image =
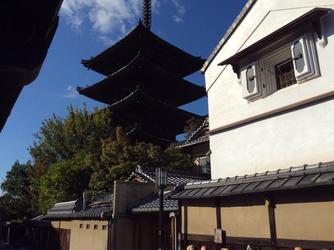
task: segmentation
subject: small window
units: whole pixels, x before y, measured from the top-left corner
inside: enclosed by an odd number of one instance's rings
[[[290,86],[296,83],[297,82],[295,76],[292,58],[282,62],[276,65],[275,66],[275,70],[276,84],[277,90]]]
[[[81,230],[83,228],[83,224],[80,224],[79,227]]]
[[[106,230],[107,229],[107,225],[102,225],[102,230]]]
[[[86,224],[86,229],[90,229],[90,224]]]
[[[319,67],[317,60],[316,49],[312,32],[308,33],[298,39],[287,44],[278,49],[275,50],[254,62],[243,67],[241,73],[241,77],[243,93],[244,98],[251,101],[270,95],[277,91],[301,82],[312,79],[320,75]]]
[[[98,229],[98,225],[94,225],[94,230],[97,230]]]

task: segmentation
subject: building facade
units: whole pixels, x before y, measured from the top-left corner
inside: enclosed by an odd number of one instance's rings
[[[334,1],[315,1],[302,0],[296,1],[250,0],[236,19],[205,64],[203,68],[208,96],[210,125],[211,175],[213,180],[187,184],[182,190],[171,196],[181,203],[181,235],[183,248],[190,246],[200,249],[203,245],[208,249],[293,249],[297,247],[304,249],[332,249],[334,245],[334,217],[332,213],[334,206],[333,190],[334,180],[333,148],[334,144],[334,117],[330,111],[334,106],[334,76],[331,67],[331,59],[334,55],[333,14]]]
[[[333,127],[328,125],[334,122],[334,118],[329,111],[333,106],[334,76],[331,65],[331,59],[334,55],[333,44],[333,30],[334,16],[331,12],[334,5],[332,0],[324,1],[267,1],[249,1],[249,2],[204,67],[209,106],[210,126],[211,134],[210,138],[212,169],[212,178],[218,178],[237,175],[249,174],[291,166],[298,166],[306,163],[311,164],[333,160],[332,149],[334,145]],[[287,61],[285,70],[291,69],[292,77],[291,82],[283,83],[276,82],[278,64]],[[249,67],[254,68],[254,92],[248,92],[246,74]],[[243,160],[235,158],[235,152],[242,154]],[[294,65],[301,64],[300,73]],[[292,47],[297,47],[294,56]],[[299,53],[304,53],[298,60]]]

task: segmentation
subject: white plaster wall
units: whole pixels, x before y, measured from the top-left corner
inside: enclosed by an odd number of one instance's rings
[[[294,85],[276,92],[268,97],[249,103],[242,96],[242,91],[240,83],[230,66],[218,66],[218,63],[245,48],[315,7],[334,8],[334,0],[319,0],[315,1],[309,0],[258,0],[240,25],[223,47],[205,72],[206,85],[208,93],[210,124],[211,130],[250,118],[277,109],[286,107],[307,99],[334,91],[334,72],[332,64],[334,56],[334,16],[332,12],[325,20],[325,33],[328,38],[328,45],[322,48],[317,41],[317,50],[321,72],[321,76],[303,83]],[[334,107],[334,102],[328,102],[264,120],[228,131],[210,136],[212,178],[240,175],[303,164],[334,160],[334,125],[334,116],[331,111]]]
[[[223,177],[256,173],[283,168],[287,168],[291,166],[299,166],[306,163],[309,164],[334,160],[334,101],[332,100],[300,110],[288,113],[222,133],[210,137],[212,178],[214,179]]]

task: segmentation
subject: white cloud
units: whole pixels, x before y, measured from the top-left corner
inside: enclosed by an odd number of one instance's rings
[[[173,18],[176,23],[180,23],[184,21],[182,17],[175,15],[174,14]]]
[[[109,43],[116,37],[124,34],[136,23],[141,16],[142,4],[142,0],[64,0],[62,7],[62,11],[68,23],[75,29],[80,29],[84,23],[88,24],[94,32],[99,33],[98,37],[105,43]],[[182,22],[186,10],[179,0],[167,0],[165,4],[172,3],[176,9],[176,13],[174,17],[174,22]],[[161,5],[160,0],[153,0],[152,3],[154,13],[159,13],[159,9]]]
[[[79,93],[76,90],[72,85],[70,85],[66,88],[66,92],[63,96],[63,97],[71,99],[75,99],[79,97]]]
[[[183,18],[186,12],[186,10],[185,6],[180,3],[180,0],[171,0],[171,1],[176,8],[177,14],[173,16],[174,21],[178,23],[185,21],[183,19]]]

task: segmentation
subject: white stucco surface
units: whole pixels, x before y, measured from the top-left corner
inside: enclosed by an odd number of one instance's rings
[[[334,56],[334,16],[333,12],[327,15],[323,22],[323,32],[328,41],[327,45],[323,47],[320,40],[316,38],[316,46],[321,76],[280,90],[264,98],[255,101],[249,102],[243,98],[241,84],[231,66],[217,66],[220,62],[247,47],[295,19],[303,15],[315,7],[334,8],[334,0],[320,0],[316,1],[306,0],[293,1],[289,0],[258,0],[238,27],[213,60],[205,72],[206,87],[208,94],[210,125],[210,130],[225,127],[275,110],[287,108],[302,102],[334,91],[334,72],[332,63]],[[216,133],[210,137],[212,178],[240,175],[287,167],[320,162],[334,160],[334,115],[332,111],[334,107],[334,101],[328,101],[272,117],[229,130]]]

